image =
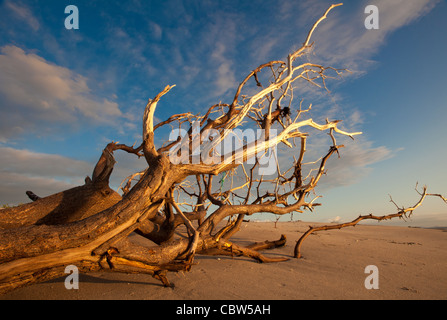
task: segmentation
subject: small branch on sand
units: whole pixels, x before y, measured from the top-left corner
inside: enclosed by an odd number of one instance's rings
[[[411,207],[407,208],[399,208],[390,196],[390,201],[397,206],[398,212],[396,213],[380,216],[376,216],[372,214],[366,215],[361,215],[352,221],[347,223],[338,224],[332,225],[327,225],[316,227],[309,226],[309,228],[300,238],[297,242],[295,246],[294,253],[295,258],[301,258],[301,246],[303,242],[308,236],[314,232],[319,231],[327,230],[340,229],[346,227],[353,226],[357,225],[360,221],[369,219],[370,220],[378,220],[376,221],[388,220],[394,218],[406,218],[411,216],[414,210],[420,206],[423,202],[427,196],[433,196],[441,198],[445,202],[447,203],[446,198],[439,194],[433,194],[427,193],[427,188],[428,187],[424,186],[422,192],[418,192],[416,184],[416,190],[421,196],[419,200],[416,204]]]

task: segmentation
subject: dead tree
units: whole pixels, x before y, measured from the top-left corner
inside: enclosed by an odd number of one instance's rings
[[[310,108],[301,109],[303,99],[297,104],[294,100],[294,85],[308,83],[326,89],[326,80],[339,76],[343,70],[312,63],[304,59],[313,45],[310,40],[315,29],[338,4],[331,6],[311,28],[302,46],[290,54],[285,61],[275,60],[261,65],[248,74],[238,87],[231,102],[212,105],[203,116],[190,113],[177,114],[155,125],[154,114],[157,104],[174,86],[167,86],[147,103],[143,116],[142,144],[137,148],[111,142],[104,150],[93,172],[92,178],[86,178],[85,185],[42,198],[31,195],[34,202],[0,211],[0,292],[5,293],[16,288],[62,276],[67,265],[76,265],[81,272],[106,271],[148,273],[168,287],[167,272],[191,269],[195,254],[225,254],[248,256],[260,262],[282,262],[285,258],[268,258],[259,251],[285,244],[285,237],[244,247],[229,240],[239,229],[246,216],[261,212],[279,215],[310,210],[319,205],[311,195],[324,173],[327,161],[344,146],[336,143],[336,135],[352,137],[360,132],[349,133],[339,128],[340,121],[335,120],[318,123],[308,116]],[[123,188],[123,197],[111,189],[108,183],[114,164],[113,151],[125,151],[144,158],[148,166],[146,170],[131,176]],[[310,129],[315,133],[324,132],[329,135],[329,150],[319,159],[306,164],[304,160]],[[156,130],[165,126],[185,129],[181,135],[157,148],[154,142]],[[155,242],[149,247],[134,244],[127,238],[133,231]],[[290,148],[292,165],[283,162],[274,151],[280,144]],[[234,134],[240,128],[252,128],[256,133],[251,140]],[[188,238],[174,238],[174,230],[183,223],[188,232]],[[266,161],[274,173],[263,171]],[[225,150],[228,139],[235,147]],[[139,180],[132,186],[133,179]]]

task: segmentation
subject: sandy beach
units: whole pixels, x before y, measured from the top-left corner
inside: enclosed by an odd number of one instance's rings
[[[64,278],[56,279],[16,290],[0,297],[1,300],[18,299],[63,299],[82,300],[86,299],[125,300],[131,299],[156,300],[248,300],[268,299],[273,300],[317,299],[418,299],[447,299],[447,230],[388,226],[383,223],[375,225],[360,225],[339,230],[322,231],[308,237],[303,243],[301,260],[292,258],[295,242],[309,226],[319,224],[306,222],[278,222],[276,229],[273,222],[251,222],[243,224],[242,230],[231,239],[238,244],[247,245],[255,241],[276,240],[284,233],[287,237],[287,243],[284,247],[263,251],[267,257],[291,257],[285,262],[262,264],[244,257],[231,257],[198,255],[195,259],[196,265],[187,273],[169,273],[169,280],[175,284],[175,288],[165,288],[149,275],[137,274],[102,273],[80,274],[79,290],[67,290],[64,285]],[[368,265],[376,265],[378,273],[378,289],[366,289],[364,280],[370,275],[364,271]],[[144,241],[138,236],[132,235],[134,241]]]

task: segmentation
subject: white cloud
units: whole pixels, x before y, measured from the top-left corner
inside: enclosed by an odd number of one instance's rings
[[[3,102],[1,106],[2,117],[0,121],[0,140],[4,140],[21,132],[43,131],[43,124],[53,123],[62,124],[76,123],[79,119],[103,123],[122,115],[117,103],[103,98],[98,98],[93,95],[87,84],[87,78],[68,69],[51,63],[33,53],[27,53],[21,48],[14,46],[5,46],[0,49],[0,96]]]
[[[337,223],[337,224],[342,222],[342,218],[339,216],[334,217],[336,218],[330,219],[329,218],[329,223]]]

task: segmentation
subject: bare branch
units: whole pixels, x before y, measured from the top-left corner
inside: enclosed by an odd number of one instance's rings
[[[428,188],[424,187],[421,193],[418,192],[421,196],[417,203],[411,207],[407,208],[400,208],[391,200],[396,206],[399,212],[395,213],[381,216],[376,216],[371,214],[367,215],[360,216],[352,221],[351,222],[333,225],[328,225],[317,227],[310,227],[300,238],[297,242],[295,247],[294,254],[294,258],[300,258],[301,254],[300,249],[303,241],[312,233],[318,231],[326,230],[339,229],[346,227],[353,226],[357,225],[360,221],[368,219],[376,220],[380,221],[395,218],[403,218],[408,215],[406,214],[411,215],[414,210],[421,206],[427,195],[428,196],[433,196],[440,197],[443,201],[447,203],[445,198],[439,194],[430,194],[426,192]]]
[[[161,92],[157,94],[155,98],[149,101],[146,106],[143,118],[143,149],[145,157],[147,162],[150,163],[159,155],[155,148],[154,141],[154,118],[153,120],[155,110],[158,102],[162,96],[169,92],[175,85],[172,86],[168,85]]]

